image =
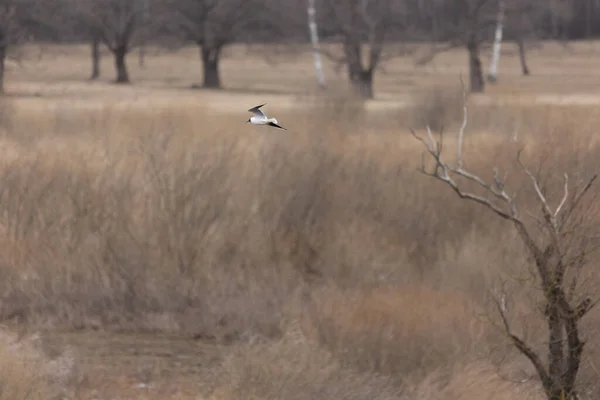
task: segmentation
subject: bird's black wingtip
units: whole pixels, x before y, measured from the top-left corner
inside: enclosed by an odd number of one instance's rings
[[[257,110],[261,108],[262,107],[268,103],[264,103],[262,104],[251,108],[247,111],[251,112],[255,110]]]
[[[269,122],[268,125],[274,127],[284,130],[288,130],[287,129],[275,123],[271,122]]]

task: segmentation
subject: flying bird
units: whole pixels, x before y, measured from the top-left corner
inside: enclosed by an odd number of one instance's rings
[[[267,104],[266,103],[253,107],[247,111],[254,114],[247,122],[257,125],[267,125],[281,129],[288,130],[279,125],[277,119],[273,118],[268,118],[264,112],[260,108]]]

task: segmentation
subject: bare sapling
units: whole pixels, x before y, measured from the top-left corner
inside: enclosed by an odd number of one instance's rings
[[[563,173],[560,196],[555,200],[556,206],[552,207],[548,192],[540,182],[540,178],[524,165],[521,159],[521,150],[515,155],[518,164],[532,190],[532,199],[540,210],[537,215],[526,210],[522,201],[517,201],[516,193],[510,192],[506,185],[507,177],[494,168],[493,179],[486,180],[463,166],[463,140],[468,121],[467,91],[463,82],[463,120],[458,132],[456,162],[448,162],[443,144],[443,134],[434,135],[429,127],[426,128],[427,137],[422,137],[411,129],[412,135],[426,147],[420,172],[443,182],[448,186],[462,199],[482,205],[499,217],[510,222],[525,248],[533,270],[536,282],[532,287],[540,296],[544,308],[543,317],[547,329],[548,339],[542,350],[538,350],[515,332],[510,323],[510,317],[504,294],[495,302],[497,315],[500,321],[499,327],[508,340],[534,367],[548,400],[572,400],[577,398],[577,379],[584,349],[581,320],[596,304],[583,289],[582,267],[589,261],[590,253],[598,248],[598,238],[587,231],[583,226],[589,215],[593,198],[592,187],[597,177],[595,173],[584,180],[575,179],[579,184],[571,182],[569,174]],[[433,160],[433,168],[426,167],[425,156]],[[465,185],[478,188],[477,192],[466,190]]]

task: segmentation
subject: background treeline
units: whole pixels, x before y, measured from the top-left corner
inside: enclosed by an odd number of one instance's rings
[[[484,84],[481,54],[492,41],[498,28],[503,31],[503,40],[518,43],[524,75],[529,74],[525,59],[526,44],[541,40],[554,39],[564,41],[597,37],[600,33],[600,0],[297,0],[0,0],[0,90],[2,90],[3,65],[11,47],[34,41],[38,43],[91,43],[93,64],[91,78],[97,77],[99,50],[103,45],[113,54],[117,83],[130,83],[126,56],[134,49],[150,45],[173,49],[189,45],[197,45],[204,72],[203,87],[218,88],[222,86],[219,65],[223,49],[234,43],[273,43],[289,45],[288,51],[300,51],[298,44],[310,43],[309,16],[314,14],[313,49],[345,69],[350,84],[362,98],[373,98],[373,76],[381,63],[398,56],[415,55],[424,50],[413,44],[427,43],[425,54],[417,54],[417,65],[422,65],[439,53],[452,48],[464,48],[469,54],[469,78],[471,92],[484,91]],[[325,45],[317,50],[316,42],[341,44],[337,50]]]
[[[522,6],[529,8],[528,23],[539,39],[571,40],[594,39],[600,38],[600,0],[521,0]],[[62,20],[59,25],[52,26],[46,18],[39,18],[45,13],[48,18],[54,13],[75,16],[77,10],[69,4],[73,0],[52,0],[44,2],[40,0],[1,0],[0,4],[4,10],[20,3],[25,7],[30,7],[28,12],[25,8],[22,23],[30,39],[42,42],[79,43],[89,40],[90,31],[84,22],[73,20],[66,24]],[[442,33],[440,29],[445,20],[455,19],[464,3],[497,3],[497,0],[391,0],[403,5],[407,10],[412,21],[411,32],[398,32],[397,39],[430,40],[425,33],[437,36]],[[303,20],[306,16],[306,1],[282,0],[272,4],[272,9],[280,18],[282,13],[289,15],[283,22],[288,23],[290,15],[295,19]],[[261,38],[265,40],[278,42],[289,40],[309,42],[308,31],[298,32],[298,26],[287,25],[287,29],[283,29],[279,37]],[[158,0],[165,5],[184,2],[200,7],[214,3],[239,3],[239,0]],[[324,17],[319,27],[322,38],[335,38],[337,30],[333,22]],[[80,3],[125,3],[135,2],[156,3],[157,0],[76,0]],[[264,24],[250,22],[245,28],[244,36],[251,37],[255,34],[259,34],[265,28]],[[334,2],[343,4],[349,8],[359,0],[335,0]],[[156,32],[162,36],[168,36],[171,32],[164,26]],[[247,0],[249,4],[260,4],[264,7],[268,1]],[[366,1],[362,3],[377,3],[378,0]],[[414,29],[418,30],[422,35],[415,35]],[[321,0],[323,4],[332,0]]]

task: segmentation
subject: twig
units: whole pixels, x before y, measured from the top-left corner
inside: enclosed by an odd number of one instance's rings
[[[564,195],[559,205],[555,211],[553,215],[555,219],[564,205],[567,199],[569,191],[568,190],[568,174],[564,173]]]
[[[517,161],[523,170],[529,177],[531,181],[538,198],[542,204],[544,213],[547,218],[551,218],[553,214],[551,211],[546,199],[541,190],[537,179],[521,161],[520,156],[522,149],[517,152]]]
[[[463,120],[461,126],[459,130],[458,139],[458,147],[457,164],[459,169],[463,168],[462,167],[462,162],[463,142],[464,132],[466,128],[468,120],[468,106],[466,85],[465,84],[461,73],[460,77],[460,81],[463,89],[462,93],[463,107]]]
[[[541,360],[535,352],[520,338],[514,334],[511,331],[506,312],[504,312],[502,306],[495,297],[493,300],[501,318],[504,328],[505,333],[518,350],[529,359],[532,364],[533,364],[545,387],[551,379],[544,366]]]

